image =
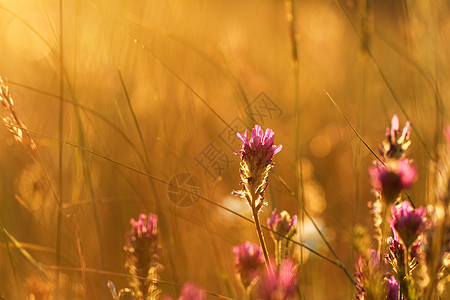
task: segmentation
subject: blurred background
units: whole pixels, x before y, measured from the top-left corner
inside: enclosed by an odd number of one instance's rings
[[[376,152],[393,115],[398,113],[402,127],[408,118],[413,123],[412,144],[408,155],[419,167],[419,180],[409,194],[419,206],[425,204],[429,163],[439,145],[443,125],[448,123],[447,110],[449,76],[450,8],[448,1],[387,1],[349,0],[293,1],[293,21],[289,22],[289,1],[153,1],[81,0],[53,1],[0,0],[0,74],[7,82],[19,117],[28,128],[38,148],[33,155],[27,146],[16,142],[6,127],[0,128],[0,220],[3,231],[0,249],[0,296],[6,299],[24,299],[31,294],[54,295],[46,299],[111,299],[106,282],[111,279],[119,290],[127,285],[124,245],[130,219],[151,211],[159,216],[163,294],[177,297],[184,282],[190,281],[212,293],[232,298],[243,298],[235,273],[232,247],[247,241],[258,243],[253,224],[232,212],[251,218],[251,210],[244,201],[230,194],[239,188],[239,158],[232,153],[241,147],[235,135],[257,124],[275,130],[275,144],[283,144],[283,150],[275,156],[267,197],[268,205],[261,214],[263,225],[274,207],[299,215],[302,225],[298,240],[336,261],[300,207],[302,202],[350,274],[354,273],[355,258],[349,232],[355,224],[372,225],[367,202],[373,199],[367,170],[374,158],[327,95],[331,96],[367,145]],[[304,299],[351,299],[355,291],[342,269],[298,246],[295,253],[299,262],[299,288]],[[269,251],[274,251],[269,232],[265,232]],[[293,54],[293,44],[298,52],[298,62]]]

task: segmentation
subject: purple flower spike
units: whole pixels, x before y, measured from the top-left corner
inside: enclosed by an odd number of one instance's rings
[[[402,131],[400,132],[399,120],[397,116],[398,115],[394,115],[391,122],[391,128],[386,128],[386,140],[382,142],[382,147],[381,151],[385,159],[389,159],[391,158],[398,159],[403,157],[406,149],[410,146],[411,142],[409,138],[410,135],[411,123],[408,121]]]
[[[237,273],[240,275],[241,281],[246,288],[256,280],[260,274],[260,270],[264,263],[264,259],[261,247],[258,246],[247,241],[243,244],[233,248],[233,252],[236,258],[235,263],[237,269]]]
[[[408,201],[404,201],[398,205],[391,208],[393,218],[390,222],[393,229],[394,228],[400,238],[403,242],[408,249],[416,240],[425,228],[426,223],[425,210],[422,206],[417,209],[413,209],[411,205]]]
[[[183,287],[182,291],[178,299],[179,300],[203,300],[206,298],[206,294],[204,290],[200,289],[194,285],[190,283],[185,283]]]
[[[144,214],[140,214],[139,217],[138,222],[133,219],[130,220],[130,224],[132,225],[132,235],[134,235],[134,239],[135,238],[156,239],[158,234],[157,225],[158,218],[157,215],[150,213],[148,217]]]
[[[278,270],[276,270],[276,266],[274,264],[272,268],[275,272],[267,272],[260,282],[258,283],[257,288],[258,299],[267,300],[280,299],[292,299],[295,293],[295,289],[297,278],[297,273],[295,265],[293,261],[288,259],[282,261],[280,265]]]
[[[400,263],[403,264],[404,260],[404,247],[401,243],[397,234],[393,228],[392,227],[393,236],[388,238],[389,249],[392,256],[391,261],[395,260]]]
[[[374,278],[374,274],[376,274],[381,271],[380,258],[379,252],[373,249],[367,249],[365,255],[359,255],[358,260],[356,266],[355,264],[356,271],[353,275],[355,282],[355,286],[357,290],[356,294],[354,295],[354,299],[356,300],[373,299],[367,296],[369,292],[370,293],[368,288],[371,282]]]
[[[254,214],[257,214],[266,203],[264,199],[265,190],[267,189],[269,172],[274,165],[272,161],[273,156],[283,149],[281,145],[278,146],[274,145],[274,132],[270,129],[266,129],[265,134],[259,125],[255,125],[252,131],[252,135],[250,138],[247,129],[243,135],[236,133],[242,142],[242,149],[235,152],[234,154],[240,154],[241,159],[240,168],[240,173],[242,190],[238,191],[233,191],[233,194],[247,200]]]
[[[158,271],[163,268],[159,263],[160,246],[158,243],[158,231],[157,226],[158,216],[150,213],[148,216],[144,214],[140,214],[138,220],[131,219],[129,223],[133,226],[127,236],[127,241],[125,249],[128,253],[127,260],[125,265],[132,276],[130,284],[137,299],[148,299],[153,298],[160,294],[156,281],[158,278]]]
[[[235,154],[241,154],[243,160],[249,163],[258,167],[264,167],[272,163],[272,159],[274,155],[281,151],[282,147],[281,145],[278,146],[274,145],[274,139],[275,133],[270,129],[266,129],[265,134],[259,125],[255,125],[252,131],[252,135],[249,140],[247,129],[244,133],[244,136],[237,132],[237,136],[241,139],[242,143],[242,149],[235,152]]]
[[[394,160],[386,161],[385,166],[379,162],[376,162],[369,170],[372,185],[376,192],[377,192],[384,196],[387,201],[394,201],[402,191],[413,185],[417,178],[417,169],[408,159],[401,159],[399,160]]]
[[[397,280],[396,280],[394,276],[390,276],[392,277],[386,280],[387,286],[387,300],[398,300],[399,292],[399,284]],[[404,299],[403,296],[402,298]]]
[[[291,218],[288,212],[283,211],[279,214],[276,213],[278,209],[274,209],[271,218],[268,218],[267,221],[268,227],[273,231],[277,233],[272,235],[275,240],[279,240],[285,236],[292,237],[296,232],[296,228],[295,226],[297,222],[297,214]]]

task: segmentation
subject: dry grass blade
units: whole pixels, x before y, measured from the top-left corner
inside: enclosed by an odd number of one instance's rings
[[[22,246],[20,242],[18,241],[1,225],[1,229],[4,233],[10,240],[13,244],[25,258],[28,262],[30,262],[44,279],[49,280],[51,280],[50,279],[46,271],[42,268],[40,263],[37,262],[27,250],[23,247]]]
[[[24,249],[46,253],[48,253],[54,255],[56,254],[56,252],[54,248],[44,246],[36,244],[21,242],[17,242],[20,247]],[[15,247],[16,245],[15,243],[11,242],[10,242],[4,247]]]
[[[7,114],[7,115],[3,117],[3,123],[13,135],[16,141],[28,147],[32,152],[36,150],[36,145],[34,141],[28,133],[25,125],[18,116],[16,112],[14,102],[9,92],[8,86],[0,76],[0,102]]]
[[[327,91],[324,91],[330,100],[347,123],[358,138],[371,153],[378,161],[384,165],[384,163],[378,156],[370,147],[359,134],[357,131],[337,104],[331,96]]]
[[[66,271],[81,272],[86,272],[96,274],[112,276],[129,278],[133,277],[132,275],[124,273],[113,272],[89,268],[83,269],[83,268],[61,267],[48,265],[44,265],[43,267],[50,270],[56,270],[58,269]],[[205,291],[208,295],[221,299],[227,299],[231,300],[232,298],[227,297],[210,291]],[[163,284],[173,286],[181,287],[181,285],[171,282],[163,280],[157,279],[153,279],[156,281],[161,284]],[[139,279],[147,279],[144,277],[136,277]]]

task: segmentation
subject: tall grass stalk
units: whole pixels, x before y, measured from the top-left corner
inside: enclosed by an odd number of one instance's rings
[[[302,205],[300,206],[305,206],[303,171],[303,153],[301,141],[303,136],[301,123],[300,96],[300,78],[299,55],[299,51],[297,43],[297,34],[295,29],[294,0],[284,0],[286,16],[288,24],[291,59],[291,65],[294,83],[294,96],[295,130],[294,130],[296,139],[295,144],[295,161],[296,187],[296,194],[300,197],[296,201]],[[300,249],[300,263],[304,269],[303,274],[300,279],[301,283],[301,287],[305,287],[306,283],[307,269],[303,262],[303,248]],[[299,241],[303,242],[304,218],[305,214],[303,209],[301,211],[299,237]],[[304,294],[300,293],[301,297],[304,298]]]
[[[58,136],[58,203],[56,247],[56,265],[60,267],[60,260],[62,241],[62,221],[63,217],[62,212],[62,208],[63,174],[63,142],[62,144],[63,136],[64,114],[64,103],[63,99],[64,95],[64,74],[63,69],[64,69],[63,46],[63,4],[61,0],[59,2],[59,23],[60,27],[59,36],[59,51],[60,58],[59,65],[59,93],[60,101],[59,100]],[[57,270],[56,277],[56,283],[58,287],[60,278],[59,270]],[[59,294],[59,288],[57,292]]]

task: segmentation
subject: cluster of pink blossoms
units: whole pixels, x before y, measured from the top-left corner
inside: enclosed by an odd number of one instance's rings
[[[375,161],[373,166],[369,170],[372,185],[376,193],[384,198],[388,202],[394,202],[400,194],[400,193],[413,185],[417,179],[417,168],[413,165],[411,160],[405,158],[405,152],[411,143],[409,139],[411,126],[408,121],[401,134],[400,133],[398,117],[395,114],[392,120],[391,129],[386,129],[386,140],[384,140],[380,151],[382,155],[382,161]]]
[[[252,131],[252,135],[249,139],[248,130],[245,130],[244,135],[237,133],[237,136],[241,139],[242,143],[242,149],[235,152],[235,154],[241,154],[242,159],[250,166],[254,166],[254,168],[264,168],[272,163],[272,159],[274,155],[281,151],[282,147],[281,145],[278,146],[274,145],[274,138],[275,134],[271,129],[267,128],[265,134],[259,125],[255,125]]]
[[[259,125],[255,125],[252,131],[252,136],[249,137],[247,129],[243,135],[237,132],[237,136],[241,139],[242,145],[242,149],[235,152],[235,154],[241,156],[240,173],[242,190],[233,192],[234,195],[241,197],[247,200],[254,213],[258,213],[264,204],[264,193],[267,187],[269,171],[273,166],[272,158],[276,154],[281,151],[282,147],[281,145],[278,146],[274,145],[274,132],[270,129],[266,129],[265,134]]]
[[[424,230],[426,226],[426,216],[425,210],[422,206],[415,210],[408,201],[404,201],[397,206],[392,206],[391,210],[393,219],[390,222],[392,228],[398,235],[403,242],[408,249],[417,239]]]
[[[379,245],[378,251],[372,250],[376,255],[379,263],[371,264],[372,268],[363,268],[362,266],[368,266],[366,259],[360,256],[355,277],[358,289],[355,299],[364,299],[374,297],[382,297],[389,300],[396,300],[400,298],[407,299],[409,290],[406,286],[411,285],[413,272],[419,263],[422,240],[427,224],[425,209],[421,207],[414,209],[409,201],[402,201],[402,196],[405,190],[411,187],[417,179],[417,169],[410,159],[405,158],[405,152],[411,143],[409,139],[411,125],[408,121],[401,132],[398,117],[393,116],[391,127],[386,130],[386,138],[382,144],[381,151],[382,156],[381,161],[375,161],[369,172],[373,189],[377,197],[376,206],[372,203],[372,207],[382,207],[382,210],[374,210],[375,219],[375,226],[379,231],[380,236],[378,237]],[[389,205],[392,216],[389,220],[392,236],[386,239],[383,223],[387,221],[383,219],[382,211],[387,211]],[[384,277],[385,290],[384,294],[375,288]],[[384,253],[387,244],[388,253]],[[391,270],[387,270],[387,266],[391,266]],[[379,261],[383,257],[383,261]]]
[[[290,259],[286,259],[281,262],[279,266],[273,263],[271,268],[263,270],[264,262],[261,247],[246,241],[244,244],[234,247],[233,252],[235,255],[237,272],[245,289],[248,290],[254,287],[255,289],[253,292],[258,299],[265,299],[269,300],[276,299],[289,299],[294,295],[297,277],[295,263]],[[274,270],[273,272],[268,270]]]
[[[157,239],[158,235],[157,223],[158,219],[157,215],[151,214],[151,212],[148,216],[144,214],[140,214],[138,220],[130,219],[130,223],[132,226],[132,231],[130,235],[130,240],[135,240],[142,239],[148,241],[152,241]]]
[[[131,229],[126,238],[127,240],[125,249],[128,253],[127,261],[125,265],[132,276],[130,282],[130,288],[123,288],[117,294],[113,282],[107,282],[114,299],[124,300],[145,299],[158,299],[161,293],[157,284],[159,279],[158,272],[163,268],[159,263],[160,246],[158,242],[158,216],[151,213],[147,215],[140,214],[138,220],[130,219]],[[206,297],[206,292],[189,282],[184,285],[180,295],[176,300],[204,300]],[[167,300],[173,300],[168,295],[161,298]]]
[[[297,223],[297,215],[291,218],[289,214],[285,211],[283,211],[279,214],[277,214],[277,209],[274,209],[272,213],[271,218],[268,218],[267,222],[269,229],[270,229],[277,234],[273,234],[273,238],[276,240],[280,240],[282,238],[286,236],[290,237],[296,233],[295,226]]]
[[[281,151],[282,145],[274,146],[274,132],[270,129],[266,129],[265,134],[259,125],[255,125],[250,138],[247,129],[244,134],[236,133],[242,143],[242,149],[234,153],[241,156],[241,166],[240,170],[242,190],[232,193],[246,199],[252,210],[260,241],[261,247],[248,242],[233,248],[233,252],[235,256],[237,273],[247,295],[251,294],[258,299],[291,299],[294,295],[297,281],[295,264],[291,258],[287,257],[290,249],[289,239],[293,237],[296,231],[297,215],[292,218],[285,210],[278,214],[276,208],[267,222],[275,247],[275,263],[269,258],[259,223],[258,214],[264,204],[264,193],[268,184],[267,178],[270,170],[274,164],[272,160],[275,154]],[[263,267],[266,262],[266,268]]]

